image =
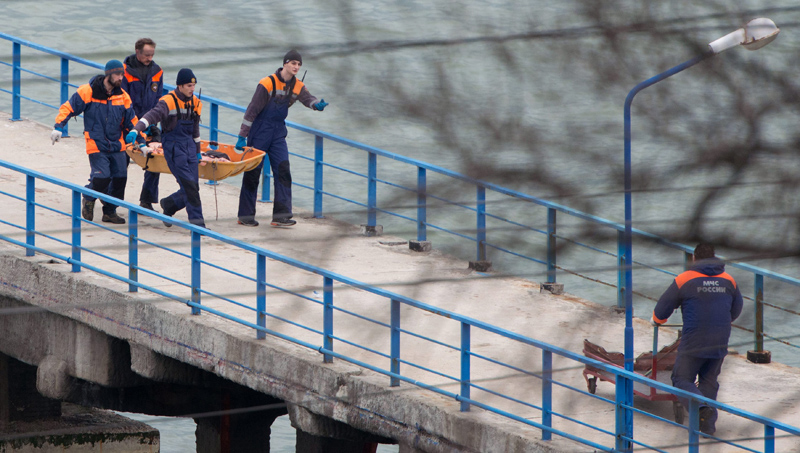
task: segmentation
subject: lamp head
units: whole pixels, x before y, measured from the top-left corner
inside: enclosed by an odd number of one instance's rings
[[[738,45],[742,45],[749,50],[756,50],[765,46],[774,40],[780,31],[771,19],[764,18],[750,20],[745,26],[714,41],[709,44],[710,50],[717,54],[734,47]]]
[[[780,31],[773,21],[767,18],[758,18],[752,20],[745,25],[745,40],[742,44],[747,50],[757,50],[765,46],[770,43],[776,38]]]

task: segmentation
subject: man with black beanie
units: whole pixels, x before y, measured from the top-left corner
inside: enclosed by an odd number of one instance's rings
[[[322,98],[319,102],[296,76],[302,64],[302,58],[298,50],[291,50],[283,57],[283,66],[273,74],[262,79],[259,83],[244,116],[236,145],[238,151],[248,146],[265,151],[268,155],[274,182],[274,198],[271,226],[288,227],[295,225],[296,221],[292,219],[292,181],[289,162],[288,147],[286,141],[287,131],[285,123],[289,108],[297,101],[316,111],[321,111],[328,105]],[[263,160],[257,167],[244,173],[241,188],[238,215],[238,223],[245,226],[258,226],[255,216],[258,186],[263,165]]]
[[[137,139],[138,135],[154,124],[161,123],[163,130],[163,142],[164,156],[170,171],[179,185],[179,190],[159,201],[165,215],[171,216],[186,207],[188,219],[192,224],[205,227],[199,190],[199,174],[198,165],[201,161],[200,118],[202,107],[201,101],[193,94],[197,81],[192,69],[184,68],[178,72],[176,80],[176,89],[161,97],[156,106],[144,115],[126,137],[126,141],[130,143]],[[171,223],[165,222],[166,227],[170,227]]]

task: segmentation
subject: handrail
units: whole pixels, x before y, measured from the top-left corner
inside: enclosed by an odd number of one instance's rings
[[[684,392],[617,367],[600,362],[431,305],[390,292],[191,224],[156,213],[127,202],[114,199],[114,203],[129,211],[128,239],[131,244],[127,258],[110,257],[97,250],[93,253],[117,263],[128,263],[128,276],[119,275],[81,259],[81,250],[92,251],[81,244],[80,195],[85,194],[109,200],[107,196],[1,160],[0,165],[25,175],[27,179],[27,226],[17,226],[26,232],[25,242],[4,235],[2,239],[25,248],[28,254],[41,253],[62,259],[71,264],[75,273],[85,268],[127,283],[132,293],[142,288],[168,298],[186,303],[195,315],[205,311],[253,328],[260,339],[268,333],[319,351],[326,362],[339,358],[387,375],[394,386],[401,380],[451,396],[461,401],[463,411],[474,405],[542,429],[545,440],[553,433],[607,451],[611,448],[551,427],[551,416],[567,417],[552,411],[551,385],[560,383],[552,378],[552,354],[603,370],[617,377],[640,383],[667,393],[690,399],[689,445],[696,445],[699,438],[696,411],[700,402],[765,425],[765,433],[775,429],[800,436],[797,428]],[[367,207],[368,226],[376,227],[375,213],[384,212],[407,220],[411,218],[376,206],[376,183],[393,184],[377,178],[377,156],[416,167],[418,171],[417,188],[394,185],[417,194],[417,240],[426,240],[426,226],[434,226],[426,221],[426,198],[426,188],[428,171],[477,187],[476,208],[462,206],[477,215],[476,237],[470,239],[476,242],[478,260],[486,259],[486,246],[514,254],[486,240],[486,190],[547,208],[548,257],[546,262],[525,256],[529,259],[548,265],[548,282],[555,282],[556,264],[555,241],[566,239],[556,234],[556,211],[622,233],[624,225],[461,174],[447,169],[356,142],[342,137],[287,121],[287,126],[315,136],[314,170],[314,216],[322,217],[322,194]],[[470,351],[470,331],[472,327],[540,349],[543,353],[541,374],[529,373],[543,380],[542,425],[471,398],[470,390],[477,387],[470,381],[469,362],[471,357],[479,357]],[[459,393],[451,393],[409,378],[399,372],[399,364],[404,363],[395,347],[400,332],[411,333],[400,327],[399,304],[429,312],[461,324],[463,344],[452,347],[461,351],[462,363]],[[333,310],[342,310],[332,303],[333,282],[338,282],[392,301],[392,333],[391,370],[333,351]],[[267,258],[323,277],[323,300],[320,304],[325,315],[322,346],[265,328],[265,318],[272,315],[264,309],[263,296],[266,287],[289,293],[286,288],[280,288],[267,282],[262,269]],[[200,304],[201,294],[214,294],[203,289],[199,276],[201,266],[215,266],[200,258],[200,236],[253,253],[257,258],[257,277],[245,277],[257,284],[256,323]],[[191,232],[192,281],[184,285],[192,289],[191,300],[138,282],[139,268],[136,245],[140,239],[137,218],[142,215],[170,222]],[[37,235],[45,236],[34,228],[33,218],[36,181],[43,181],[72,191],[72,256],[64,256],[34,244]],[[368,173],[359,175],[367,179],[369,196],[366,204],[347,199],[323,188],[322,169],[329,164],[323,161],[323,140],[329,140],[368,153]],[[1,33],[0,38],[14,42],[12,119],[19,119],[21,45],[62,58],[61,95],[64,101],[68,84],[68,61],[102,69],[99,64]],[[734,267],[753,273],[756,278],[756,310],[763,306],[763,277],[800,287],[800,280],[748,264],[728,263]],[[210,96],[203,96],[203,100],[211,104],[210,136],[214,141],[218,133],[219,106],[242,113],[243,107]],[[633,230],[635,236],[685,253],[692,253],[690,248],[644,231]],[[756,349],[760,351],[759,334],[763,340],[762,326],[756,325]],[[436,229],[462,237],[468,236],[442,227]],[[765,434],[765,451],[769,451],[769,435]],[[423,366],[424,370],[443,376],[448,376]],[[619,265],[621,253],[607,252],[616,257]],[[617,410],[632,410],[617,403]],[[624,286],[624,279],[618,279],[618,288]],[[616,436],[632,431],[620,430]],[[264,189],[268,191],[268,182],[264,182]],[[266,165],[264,177],[269,177]]]
[[[426,311],[461,324],[465,330],[473,328],[540,349],[546,357],[553,354],[585,366],[590,366],[620,378],[626,378],[665,393],[691,400],[690,412],[698,408],[701,403],[791,435],[800,436],[800,428],[689,393],[617,366],[599,361],[464,315],[446,310],[318,267],[180,220],[151,211],[129,202],[118,200],[109,196],[0,159],[0,166],[25,175],[28,180],[26,206],[37,206],[33,198],[35,181],[42,181],[72,191],[74,200],[85,194],[117,204],[120,208],[129,210],[131,221],[127,228],[138,231],[137,217],[143,215],[162,221],[167,220],[177,227],[192,232],[192,257],[201,245],[196,236],[200,235],[270,259],[322,277],[328,282],[326,292],[332,292],[332,282],[337,282],[413,308]],[[126,283],[137,289],[141,287],[160,295],[187,304],[199,313],[205,311],[252,328],[259,333],[267,333],[319,352],[330,359],[338,358],[385,375],[395,381],[404,381],[461,401],[464,411],[475,406],[541,429],[546,432],[579,442],[604,451],[614,450],[590,439],[579,437],[546,424],[540,424],[471,397],[468,390],[478,386],[470,381],[469,374],[461,376],[462,385],[468,386],[459,393],[450,392],[430,383],[426,383],[348,355],[335,352],[330,343],[325,346],[302,340],[265,327],[263,323],[254,323],[200,303],[199,298],[187,299],[175,294],[138,282],[136,277],[119,275],[71,256],[66,256],[27,242],[19,241],[2,234],[0,239],[34,252],[57,258],[79,268],[85,268]],[[550,374],[553,384],[564,386],[552,377],[552,360],[545,360],[541,373],[525,372],[542,380]],[[698,440],[698,426],[689,426],[689,444]],[[564,418],[569,418],[552,410],[551,403],[540,406],[542,411]],[[80,218],[80,203],[73,203],[72,218]],[[479,356],[469,352],[469,342],[456,348],[470,356]],[[333,326],[328,326],[324,334],[325,338],[333,338]],[[82,219],[72,231],[73,238],[80,233]],[[399,330],[399,320],[395,320],[390,327]],[[495,360],[490,361],[519,370],[515,367]],[[656,448],[640,442],[637,444],[650,448]],[[416,335],[430,341],[436,340]],[[400,358],[392,356],[393,361]],[[52,212],[60,213],[56,208]]]

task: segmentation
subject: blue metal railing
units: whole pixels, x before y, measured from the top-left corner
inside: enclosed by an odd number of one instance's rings
[[[130,292],[142,288],[164,297],[186,303],[197,316],[204,311],[255,329],[257,338],[273,335],[321,352],[326,363],[338,358],[389,376],[390,385],[395,386],[404,381],[456,399],[464,411],[476,406],[541,429],[543,439],[549,439],[554,434],[583,443],[603,451],[612,451],[616,440],[631,432],[628,420],[616,424],[613,431],[553,411],[553,385],[614,405],[617,414],[636,413],[662,422],[676,424],[625,405],[619,397],[614,401],[598,397],[553,379],[552,359],[555,354],[580,366],[591,366],[615,376],[617,384],[624,381],[644,384],[663,392],[691,399],[688,438],[689,451],[699,451],[697,407],[700,402],[764,425],[763,451],[774,451],[774,429],[796,436],[800,434],[797,428],[719,403],[701,398],[620,368],[593,360],[542,342],[381,289],[157,213],[7,162],[0,165],[15,171],[26,177],[26,196],[4,192],[0,194],[26,203],[25,226],[2,219],[1,223],[25,232],[24,242],[3,234],[2,239],[25,248],[27,254],[42,253],[71,263],[73,273],[85,268],[128,284]],[[528,229],[544,234],[547,246],[546,262],[526,255],[522,257],[546,265],[548,282],[556,282],[556,240],[573,241],[556,233],[556,212],[622,234],[625,226],[486,182],[476,180],[452,171],[289,122],[289,126],[314,136],[314,157],[308,159],[314,166],[313,185],[300,185],[313,190],[314,216],[323,216],[323,194],[366,207],[367,226],[377,227],[377,213],[385,213],[415,222],[418,240],[427,240],[427,227],[474,241],[477,247],[476,259],[487,260],[487,247],[504,250],[489,242],[486,225],[487,218],[525,225],[487,212],[487,191],[546,208],[547,230]],[[472,381],[475,359],[534,377],[543,381],[538,404],[530,400],[530,395],[501,395],[505,400],[542,411],[542,423],[535,422],[482,400],[483,395],[495,392]],[[444,199],[439,200],[476,213],[476,227],[472,236],[428,222],[428,199],[436,197],[426,190],[431,173],[476,187],[475,207]],[[396,185],[416,195],[416,220],[378,205],[377,183],[392,184],[377,177],[378,157],[417,168],[416,188]],[[542,350],[541,370],[531,370],[473,351],[471,341],[478,331]],[[0,33],[13,44],[12,91],[2,90],[12,95],[12,120],[20,117],[21,81],[21,45],[61,58],[61,99],[67,99],[69,61],[96,68],[100,65]],[[460,344],[452,345],[401,327],[401,306],[433,313],[460,325]],[[452,370],[437,370],[403,358],[400,349],[400,338],[410,338],[459,351],[461,366],[456,376]],[[80,200],[82,193],[111,201],[130,212],[127,235],[80,218]],[[322,301],[266,280],[266,262],[267,258],[321,277]],[[386,348],[367,347],[335,333],[334,312],[365,320],[388,329]],[[333,299],[334,282],[362,290],[387,301],[388,322],[338,306]],[[255,275],[231,271],[201,256],[201,236],[234,247],[255,257]],[[320,306],[322,328],[266,311],[267,289]],[[139,243],[154,246],[189,261],[190,280],[161,275],[146,267],[139,253]],[[255,305],[215,292],[208,284],[204,289],[201,274],[203,268],[210,268],[250,282],[255,289]],[[147,232],[138,223],[142,216],[168,221],[190,232],[189,253],[143,237]],[[367,204],[325,190],[323,172],[324,167],[344,170],[367,180]],[[361,173],[324,162],[323,144],[325,140],[367,152],[367,173]],[[126,255],[114,256],[88,246],[82,242],[84,224],[104,229],[111,235],[124,235],[127,245]],[[37,181],[55,185],[72,193],[71,212],[60,211],[55,207],[38,204],[35,199]],[[70,218],[69,234],[64,237],[35,229],[37,209],[43,209]],[[763,277],[798,286],[799,280],[746,264],[731,263],[734,267],[751,272],[756,278],[756,307],[763,306]],[[554,418],[594,429],[611,438],[605,444],[552,427]],[[204,95],[203,100],[211,105],[210,137],[213,141],[222,133],[233,135],[219,130],[219,106],[240,113],[244,108]],[[451,380],[459,385],[459,393],[449,392],[428,381],[419,380],[401,372],[401,365],[407,365],[436,377]],[[691,253],[690,248],[635,229],[634,236],[686,253]],[[150,283],[149,278],[178,284],[191,292],[189,298]],[[334,340],[348,350],[359,350],[377,358],[368,361],[334,350]],[[69,246],[70,256],[36,244],[37,238]],[[276,320],[301,332],[293,336],[267,327],[267,320]],[[617,258],[618,291],[624,286],[621,246],[616,253],[602,252]],[[201,304],[202,295],[228,302],[226,310]],[[245,309],[255,316],[249,320],[238,315],[238,309]],[[625,440],[646,448],[659,449],[630,438]],[[319,336],[317,341],[305,340],[308,334]],[[104,259],[103,264],[95,264],[95,259]],[[124,274],[113,269],[125,267]],[[572,242],[589,249],[593,246]]]

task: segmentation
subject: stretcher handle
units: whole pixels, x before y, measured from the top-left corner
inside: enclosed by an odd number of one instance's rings
[[[240,151],[235,149],[236,154],[245,154],[255,149],[251,146],[245,146],[241,152]],[[217,146],[217,147],[221,144],[217,141],[208,141],[209,146]],[[228,145],[231,146],[233,145]]]

